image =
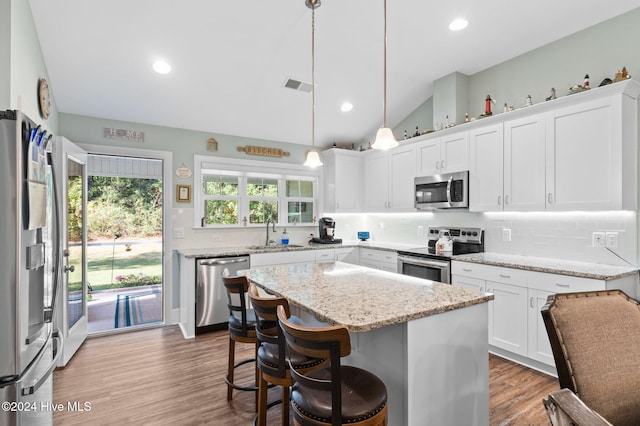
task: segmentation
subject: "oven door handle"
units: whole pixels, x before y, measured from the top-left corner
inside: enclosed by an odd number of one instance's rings
[[[398,262],[405,263],[414,264],[424,266],[429,266],[442,269],[449,267],[449,263],[445,262],[414,257],[398,256]]]

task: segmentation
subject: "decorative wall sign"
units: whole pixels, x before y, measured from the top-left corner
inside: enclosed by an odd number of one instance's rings
[[[218,150],[218,143],[216,139],[212,137],[207,140],[207,151],[213,152],[217,152]]]
[[[111,128],[103,128],[103,137],[106,139],[115,139],[127,141],[138,142],[144,142],[144,132],[142,131],[131,130]]]
[[[180,178],[186,179],[191,177],[192,175],[192,171],[183,163],[176,171],[176,176]]]
[[[191,186],[189,185],[176,185],[176,201],[179,202],[191,202]]]
[[[249,155],[256,155],[261,156],[274,157],[278,158],[290,156],[290,153],[281,149],[275,148],[255,146],[251,146],[247,145],[248,146],[240,147],[242,146],[237,147],[237,151],[244,152]]]

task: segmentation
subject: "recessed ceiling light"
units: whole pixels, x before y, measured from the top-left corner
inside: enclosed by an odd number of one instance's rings
[[[153,65],[153,69],[158,73],[162,74],[166,74],[170,72],[171,68],[169,64],[163,60],[157,60]]]
[[[347,101],[346,101],[342,103],[341,107],[341,111],[344,112],[348,112],[352,110],[353,108],[353,104]]]
[[[458,31],[463,29],[467,27],[468,26],[468,22],[466,19],[462,18],[458,18],[451,22],[451,23],[448,28],[452,31]]]

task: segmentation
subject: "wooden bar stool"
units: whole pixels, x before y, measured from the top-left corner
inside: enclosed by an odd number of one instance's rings
[[[258,392],[258,370],[255,366],[255,361],[257,357],[258,345],[258,341],[256,335],[256,318],[253,310],[247,308],[246,295],[249,283],[246,277],[242,276],[234,277],[223,277],[223,282],[227,291],[228,303],[228,307],[230,312],[228,328],[229,338],[228,369],[225,379],[227,386],[227,401],[231,401],[233,397],[233,389],[244,391]],[[248,363],[254,363],[255,373],[254,386],[240,385],[234,382],[234,374],[235,368]],[[240,361],[236,363],[235,358],[235,342],[244,343],[252,343],[255,347],[255,353],[256,357]],[[276,327],[273,322],[271,327]],[[257,397],[256,399],[256,410],[257,408]]]
[[[287,300],[283,298],[261,297],[255,284],[251,283],[248,293],[257,318],[256,333],[259,343],[259,347],[257,355],[257,364],[259,371],[258,413],[257,426],[265,426],[267,419],[267,409],[279,402],[282,402],[282,425],[289,425],[290,387],[294,383],[289,371],[288,358],[297,371],[306,371],[327,364],[328,360],[308,357],[291,350],[287,355],[285,339],[279,327],[269,327],[273,324],[277,324],[277,307],[281,305],[289,317],[290,309]],[[271,404],[267,404],[267,392],[268,384],[282,386],[282,399]],[[270,328],[264,328],[265,325]]]
[[[318,328],[310,328],[298,325],[290,321],[284,306],[278,306],[277,313],[279,323],[289,348],[301,354],[311,357],[327,358],[331,361],[328,367],[318,368],[305,373],[296,370],[290,361],[290,373],[295,382],[291,391],[291,405],[293,409],[295,425],[336,426],[345,424],[363,426],[386,426],[388,417],[387,402],[387,391],[384,384],[377,376],[363,369],[340,365],[340,358],[351,353],[350,339],[347,329],[343,326],[337,326]]]

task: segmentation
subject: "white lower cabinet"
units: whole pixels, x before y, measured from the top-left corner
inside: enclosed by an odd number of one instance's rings
[[[610,281],[539,272],[458,261],[453,260],[452,265],[452,285],[493,293],[495,299],[489,303],[489,331],[488,336],[490,347],[507,356],[516,355],[511,358],[526,365],[553,373],[555,365],[547,333],[541,314],[541,309],[547,302],[548,295],[561,293],[621,289],[632,297],[637,298],[638,275],[634,275]]]
[[[541,312],[542,307],[546,304],[548,296],[555,293],[529,288],[528,291],[528,335],[528,349],[527,353],[528,357],[537,361],[553,366],[555,365],[553,355]]]
[[[494,298],[492,311],[489,321],[489,344],[509,351],[517,354],[526,356],[527,352],[527,311],[522,309],[522,306],[526,304],[527,296],[527,288],[509,284],[488,281],[486,282],[487,292],[494,294]]]
[[[321,249],[315,250],[315,262],[318,263],[331,263],[335,261],[335,251],[332,247],[331,249]]]
[[[378,269],[390,272],[397,272],[397,253],[391,251],[372,249],[364,248],[360,248],[360,265],[376,269]]]
[[[359,249],[355,247],[349,248],[339,248],[335,249],[335,261],[339,261],[353,264],[358,265],[360,262]]]

